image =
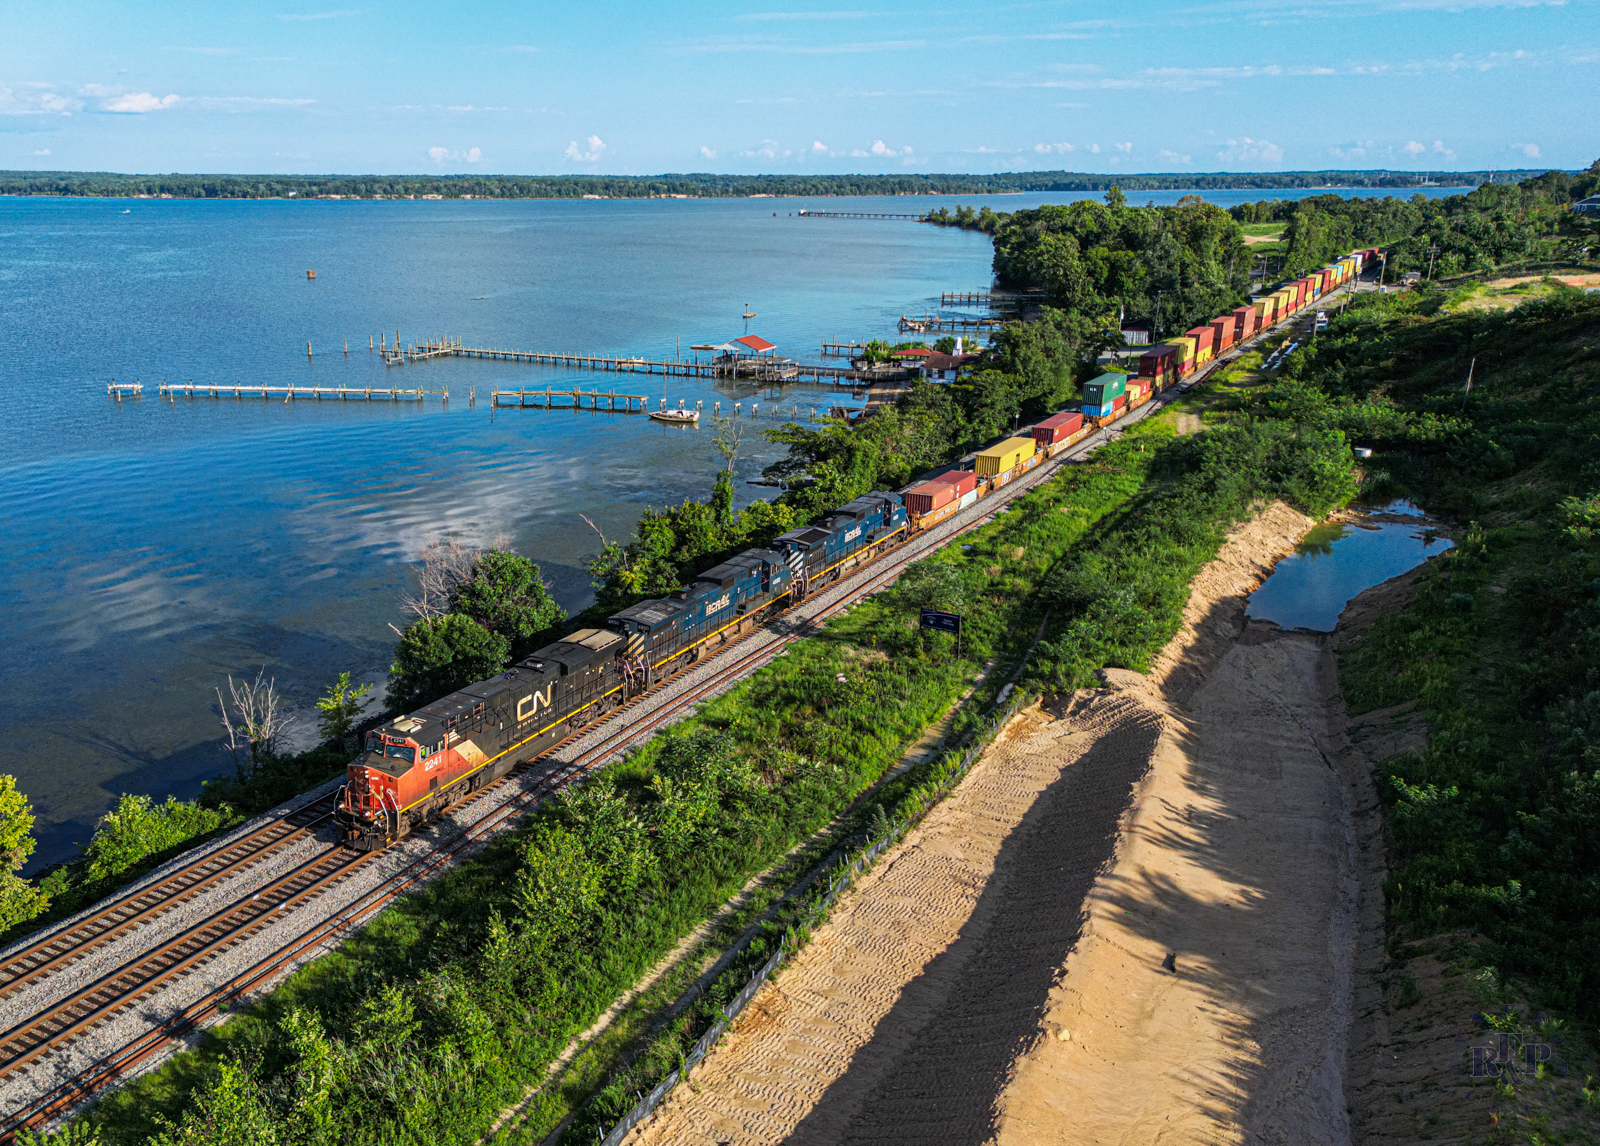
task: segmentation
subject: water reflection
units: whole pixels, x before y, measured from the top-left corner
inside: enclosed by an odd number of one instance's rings
[[[1398,575],[1453,545],[1425,523],[1424,512],[1408,501],[1398,501],[1379,507],[1369,508],[1364,518],[1351,522],[1327,522],[1314,527],[1248,601],[1247,616],[1288,627],[1330,633],[1347,603],[1364,590]]]

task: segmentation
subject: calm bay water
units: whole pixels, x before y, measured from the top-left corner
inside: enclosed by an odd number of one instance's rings
[[[798,209],[894,210],[897,200],[335,203],[0,199],[0,334],[9,352],[0,368],[0,603],[0,771],[14,773],[39,815],[36,866],[66,857],[121,792],[191,795],[222,768],[214,689],[265,664],[312,729],[310,702],[342,670],[381,687],[412,559],[434,538],[488,542],[499,534],[540,563],[563,605],[576,610],[590,599],[584,563],[599,543],[580,513],[611,537],[625,539],[643,506],[705,495],[718,464],[708,432],[661,426],[635,416],[468,407],[467,387],[573,385],[710,403],[859,404],[849,391],[807,384],[776,392],[699,380],[597,375],[512,364],[450,360],[386,369],[367,349],[369,335],[454,335],[482,345],[659,356],[744,333],[741,313],[786,356],[815,361],[820,341],[893,336],[897,316],[936,310],[940,291],[985,288],[992,248],[985,236],[892,221],[799,219]],[[155,399],[157,380],[450,388],[453,401],[412,404]],[[1002,211],[1080,197],[1029,195],[905,201],[905,211],[985,201]],[[753,479],[777,451],[748,438],[740,476]],[[103,392],[107,380],[144,381],[150,393],[119,405]],[[1223,205],[1264,196],[1249,191],[1209,196]],[[1173,192],[1133,195],[1134,202],[1175,202]]]

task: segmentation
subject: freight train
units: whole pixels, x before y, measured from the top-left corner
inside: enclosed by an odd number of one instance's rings
[[[973,456],[970,468],[952,466],[898,492],[869,492],[811,525],[782,534],[766,548],[748,550],[698,575],[690,585],[660,599],[640,602],[608,618],[605,627],[580,629],[498,673],[369,731],[362,754],[350,763],[334,812],[346,843],[361,851],[386,848],[459,801],[592,723],[612,710],[804,599],[815,588],[837,580],[1013,481],[1100,427],[1134,410],[1229,346],[1252,337],[1358,273],[1370,252],[1358,253],[1143,355],[1137,376],[1107,374],[1086,385],[1081,409],[1057,414]]]

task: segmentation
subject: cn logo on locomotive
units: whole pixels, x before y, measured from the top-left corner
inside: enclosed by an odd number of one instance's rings
[[[537,713],[541,707],[549,708],[554,686],[553,680],[541,695],[537,690],[530,695],[519,700],[517,710],[517,718],[519,722],[529,719]]]

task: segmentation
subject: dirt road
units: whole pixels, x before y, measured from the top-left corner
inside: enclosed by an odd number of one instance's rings
[[[943,805],[848,896],[727,1041],[631,1140],[654,1143],[1180,1143],[1349,1141],[1342,1069],[1361,886],[1348,788],[1328,750],[1333,660],[1318,637],[1244,624],[1243,597],[1311,523],[1280,504],[1239,529],[1195,584],[1185,624],[1150,676],[1111,670],[1106,685],[1020,719]]]

